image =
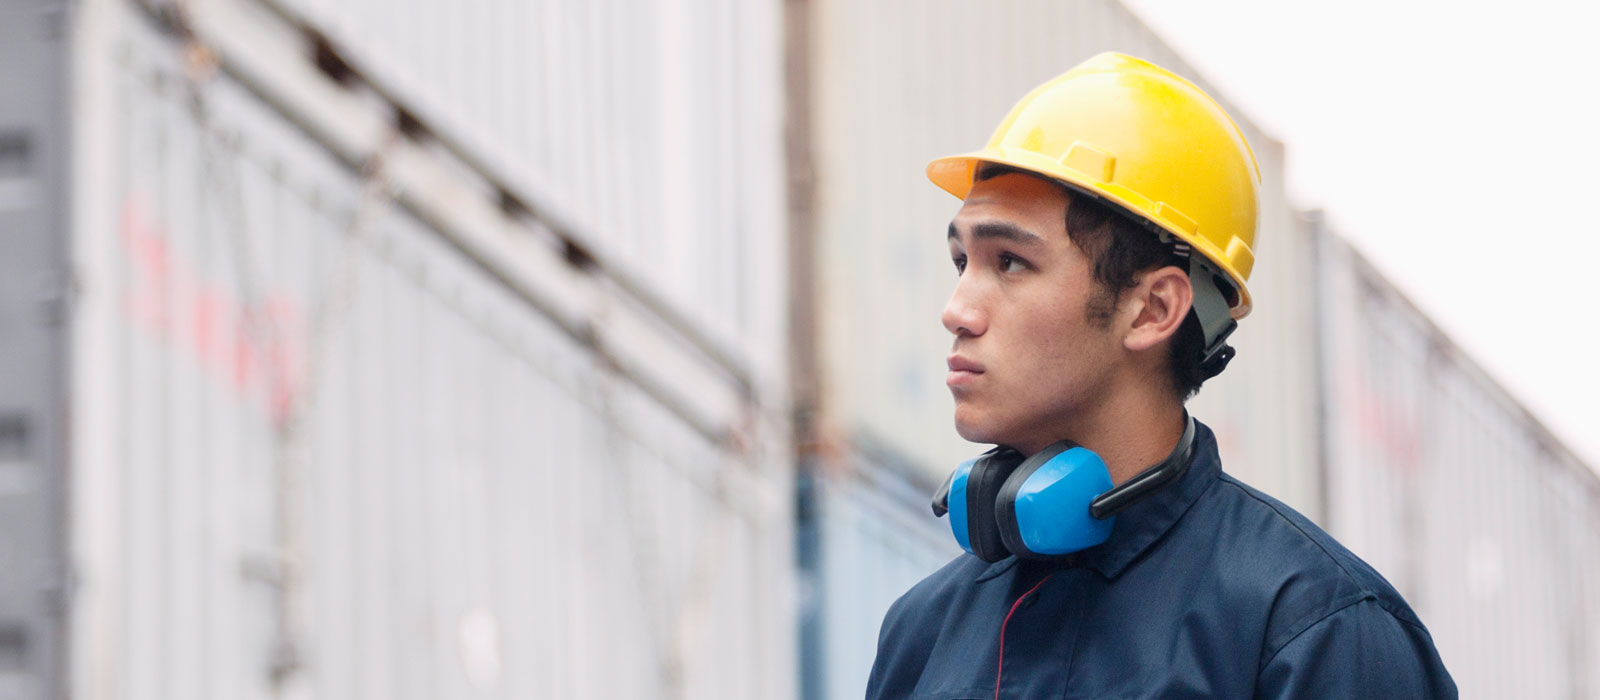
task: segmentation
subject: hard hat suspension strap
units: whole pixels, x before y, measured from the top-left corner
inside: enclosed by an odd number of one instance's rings
[[[1209,379],[1222,371],[1235,354],[1234,348],[1226,344],[1226,340],[1237,327],[1237,323],[1231,316],[1229,302],[1218,280],[1223,278],[1207,264],[1202,256],[1189,255],[1189,275],[1194,294],[1191,313],[1195,314],[1201,328],[1205,348],[1202,353],[1200,368],[1203,377]]]

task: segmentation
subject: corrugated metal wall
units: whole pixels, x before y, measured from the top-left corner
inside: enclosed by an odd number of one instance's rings
[[[945,227],[960,203],[928,182],[923,167],[934,157],[979,148],[1013,103],[1033,87],[1100,51],[1117,50],[1145,57],[1180,72],[1227,101],[1128,10],[1115,0],[1029,0],[998,5],[947,0],[859,3],[819,0],[813,4],[815,134],[821,379],[826,423],[848,445],[834,473],[865,469],[876,460],[853,454],[870,445],[870,451],[900,455],[902,488],[930,493],[956,463],[983,449],[960,440],[952,428],[953,405],[941,380],[950,343],[939,314],[956,280],[943,239]],[[1209,382],[1189,408],[1217,432],[1226,470],[1317,518],[1319,508],[1310,255],[1306,234],[1284,199],[1282,146],[1230,108],[1255,151],[1262,171],[1261,224],[1251,285],[1257,304],[1232,339],[1240,354],[1225,374]],[[857,490],[873,488],[836,475],[833,496],[872,537],[839,530],[820,544],[830,565],[870,571],[887,558],[917,563],[925,576],[954,551],[943,528],[921,501],[904,508],[858,508]],[[857,623],[863,617],[879,621],[890,602],[916,579],[908,570],[906,586],[882,586],[866,577],[829,577],[824,610],[820,619],[847,627],[822,633],[829,643],[820,662],[832,697],[852,697],[864,687],[866,664],[857,657],[875,641],[876,624]],[[931,543],[916,533],[939,532]]]
[[[729,344],[746,338],[750,326],[768,321],[772,310],[748,295],[759,270],[743,264],[750,247],[764,242],[750,235],[750,227],[782,222],[781,180],[746,174],[774,167],[781,157],[782,34],[779,3],[769,0],[659,0],[643,3],[630,0],[491,0],[486,2],[275,0],[267,3],[295,15],[326,35],[352,62],[486,168],[527,189],[593,234],[593,245],[687,310],[696,322]]]
[[[782,358],[765,303],[782,298],[782,276],[769,274],[782,243],[781,212],[713,211],[688,251],[717,253],[693,269],[744,269],[745,276],[702,275],[719,289],[680,297],[694,323],[717,317],[738,365],[750,368],[752,387],[700,385],[703,390],[751,395],[744,434],[725,433],[667,401],[674,393],[646,384],[625,355],[601,355],[560,315],[532,304],[502,257],[463,247],[462,232],[442,232],[403,173],[424,168],[428,148],[399,152],[392,181],[382,172],[357,173],[307,131],[330,114],[290,113],[260,97],[285,86],[235,81],[225,45],[222,75],[212,75],[203,54],[156,30],[155,16],[120,2],[90,3],[80,26],[80,88],[87,96],[76,188],[87,211],[74,242],[82,285],[74,356],[75,552],[81,585],[74,607],[74,696],[107,698],[410,697],[740,698],[793,694],[787,447],[771,416]],[[781,170],[731,146],[696,161],[747,191],[779,192]],[[616,308],[605,282],[564,291],[585,301],[600,340],[638,309]],[[619,348],[651,356],[665,368],[709,361],[682,347]],[[263,45],[296,43],[280,22],[239,24]],[[620,198],[609,203],[613,216],[650,220],[653,200]],[[588,131],[536,128],[543,139]],[[549,95],[523,89],[528,103]]]
[[[1346,242],[1325,234],[1318,247],[1328,413],[1328,524],[1335,536],[1388,577],[1426,623],[1465,698],[1579,698],[1600,692],[1595,673],[1600,667],[1600,480],[1411,305]]]

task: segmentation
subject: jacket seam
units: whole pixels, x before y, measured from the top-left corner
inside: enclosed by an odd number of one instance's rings
[[[1359,579],[1346,565],[1325,546],[1298,524],[1283,514],[1276,506],[1253,493],[1241,483],[1224,474],[1220,480],[1229,484],[1241,493],[1259,503],[1273,513],[1276,517],[1295,529],[1306,540],[1323,552],[1324,556],[1340,570],[1349,582],[1363,594],[1363,599],[1370,599],[1398,622],[1427,633],[1426,627],[1400,613],[1400,609],[1396,608]]]
[[[1262,669],[1286,647],[1306,632],[1321,624],[1334,615],[1364,601],[1371,600],[1392,619],[1401,624],[1419,630],[1431,639],[1426,627],[1403,616],[1386,601],[1365,585],[1325,546],[1298,524],[1283,514],[1276,506],[1257,495],[1226,473],[1218,480],[1229,484],[1242,494],[1267,508],[1277,518],[1292,527],[1306,540],[1318,548],[1328,560],[1336,566],[1350,583],[1362,594],[1349,602],[1335,608],[1298,631],[1282,644],[1260,665]]]
[[[1218,480],[1229,484],[1242,494],[1267,508],[1274,516],[1295,529],[1304,539],[1318,548],[1328,560],[1336,566],[1351,584],[1355,585],[1360,591],[1369,596],[1376,597],[1374,592],[1361,582],[1324,544],[1320,542],[1297,523],[1287,517],[1276,507],[1252,492],[1242,484],[1226,475]]]
[[[1367,595],[1350,601],[1330,611],[1291,636],[1270,653],[1258,666],[1258,672],[1266,668],[1282,651],[1308,632],[1316,628],[1335,616],[1363,602],[1373,599],[1371,595]]]
[[[1336,608],[1309,624],[1286,640],[1261,663],[1258,672],[1272,662],[1281,652],[1304,634],[1321,625],[1329,619],[1336,615],[1352,608],[1361,603],[1370,601],[1378,605],[1380,609],[1387,613],[1391,619],[1407,627],[1413,628],[1421,632],[1431,640],[1431,635],[1424,626],[1410,622],[1394,614],[1382,600],[1371,594],[1367,594]]]

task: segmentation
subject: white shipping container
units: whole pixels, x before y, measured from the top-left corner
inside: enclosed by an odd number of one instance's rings
[[[1600,690],[1600,480],[1346,243],[1332,235],[1320,235],[1317,246],[1327,418],[1329,526],[1333,534],[1395,584],[1426,623],[1464,698],[1582,698]]]
[[[71,262],[76,282],[71,334],[68,552],[75,580],[64,676],[52,696],[136,698],[368,697],[781,698],[794,694],[787,416],[782,409],[781,213],[757,209],[717,220],[718,236],[737,230],[740,242],[716,262],[746,272],[712,295],[670,295],[574,253],[561,234],[595,237],[542,211],[502,211],[504,183],[436,140],[410,138],[395,126],[426,113],[314,64],[315,39],[262,4],[229,0],[174,5],[96,0],[66,16],[74,63]],[[776,161],[730,149],[699,156],[759,201],[782,187]],[[617,199],[618,216],[651,218],[648,201]],[[759,112],[735,129],[764,129]]]
[[[498,178],[537,210],[573,223],[596,253],[677,305],[721,345],[741,346],[754,326],[783,321],[768,305],[782,300],[749,298],[763,270],[744,264],[774,238],[751,237],[752,230],[782,226],[783,181],[772,176],[782,159],[783,42],[780,3],[773,0],[491,0],[472,2],[425,0],[255,0],[272,12],[314,29],[386,94],[392,95],[435,129],[437,137]],[[764,357],[775,353],[775,347],[744,347]]]
[[[1012,105],[1032,88],[1096,53],[1115,50],[1150,59],[1195,81],[1226,105],[1228,96],[1218,92],[1117,0],[1028,0],[998,5],[952,1],[892,0],[868,4],[821,0],[812,3],[817,204],[819,326],[825,414],[840,435],[863,435],[913,459],[936,485],[954,465],[983,448],[962,441],[952,429],[953,404],[940,380],[951,341],[939,317],[956,279],[942,238],[958,202],[926,180],[923,169],[932,158],[979,148]],[[1318,516],[1314,347],[1307,243],[1284,199],[1283,146],[1229,107],[1258,158],[1262,179],[1255,271],[1250,280],[1256,308],[1231,339],[1240,354],[1224,374],[1208,382],[1189,409],[1217,432],[1225,470],[1312,516]]]

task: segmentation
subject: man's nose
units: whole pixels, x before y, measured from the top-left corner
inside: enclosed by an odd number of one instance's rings
[[[972,275],[963,274],[957,284],[942,313],[941,319],[945,329],[957,337],[965,336],[980,336],[985,332],[987,320],[981,304],[979,291]]]

